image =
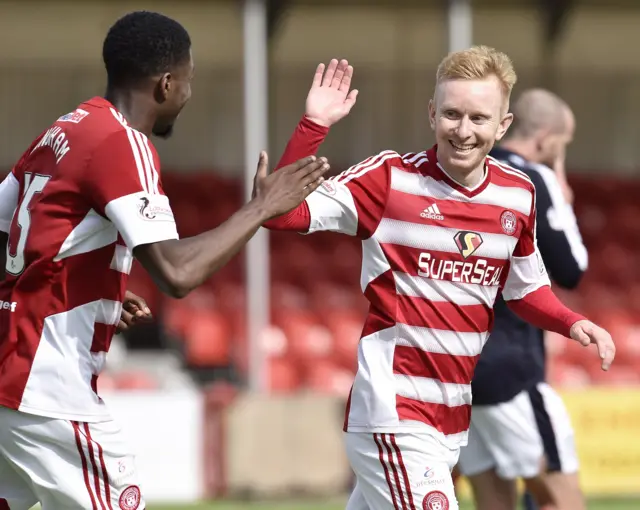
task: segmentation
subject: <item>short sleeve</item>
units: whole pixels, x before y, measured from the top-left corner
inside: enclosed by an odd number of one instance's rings
[[[333,231],[365,239],[371,237],[377,228],[385,209],[389,193],[391,164],[394,159],[401,159],[397,152],[385,151],[349,168],[340,174],[327,180],[306,199],[310,214],[310,222],[309,233],[321,231]]]
[[[510,267],[503,291],[504,300],[518,300],[544,286],[550,286],[550,281],[541,255],[537,245],[536,232],[536,209],[535,192],[532,187],[534,198],[532,202],[532,207],[527,224],[521,234],[510,260]]]
[[[167,197],[162,188],[159,170],[159,164],[153,148],[146,136],[131,128],[125,128],[112,134],[91,154],[84,180],[89,197],[95,210],[113,222],[129,248],[132,249],[140,245],[178,238],[174,216]]]
[[[13,172],[10,172],[0,185],[0,231],[7,233],[9,233],[11,222],[18,202],[19,192],[19,183]]]

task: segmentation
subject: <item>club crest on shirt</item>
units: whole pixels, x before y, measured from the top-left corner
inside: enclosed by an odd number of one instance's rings
[[[454,239],[458,250],[465,259],[472,255],[482,244],[483,240],[479,233],[468,231],[460,231],[455,234]]]
[[[119,505],[121,510],[137,510],[140,504],[141,500],[141,494],[140,490],[138,486],[133,485],[126,488],[121,494],[119,500]]]
[[[449,501],[447,496],[443,492],[435,490],[428,493],[423,500],[422,504],[423,510],[449,510]]]
[[[502,214],[500,218],[502,228],[504,232],[508,235],[513,235],[516,230],[517,222],[515,214],[511,211],[505,210]]]

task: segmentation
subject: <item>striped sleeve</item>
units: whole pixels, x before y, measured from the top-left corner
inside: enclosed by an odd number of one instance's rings
[[[309,233],[320,231],[333,231],[366,239],[372,236],[381,220],[386,204],[390,187],[391,164],[395,161],[400,162],[402,157],[394,151],[384,151],[355,165],[338,175],[328,180],[306,199],[310,214],[310,222]]]
[[[123,128],[109,135],[93,152],[86,171],[84,181],[86,191],[94,209],[108,218],[114,223],[128,247],[132,249],[139,245],[178,238],[176,225],[169,201],[162,188],[159,170],[159,162],[156,152],[145,135],[123,124]]]
[[[520,299],[544,286],[550,286],[550,281],[541,255],[537,245],[536,228],[536,198],[535,189],[531,186],[532,199],[531,210],[526,224],[515,247],[514,251],[510,259],[510,268],[503,292],[503,296],[506,301]]]

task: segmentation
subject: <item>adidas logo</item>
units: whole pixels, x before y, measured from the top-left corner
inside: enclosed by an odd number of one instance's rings
[[[425,209],[425,210],[419,214],[422,218],[436,220],[444,220],[444,216],[441,213],[437,205],[437,203]]]

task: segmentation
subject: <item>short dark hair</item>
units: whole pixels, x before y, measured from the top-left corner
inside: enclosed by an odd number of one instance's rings
[[[180,23],[159,13],[146,11],[136,11],[123,16],[110,29],[103,43],[103,59],[107,73],[108,85],[117,87],[134,85],[144,79],[168,71],[187,60],[190,54],[191,42],[188,32]]]

